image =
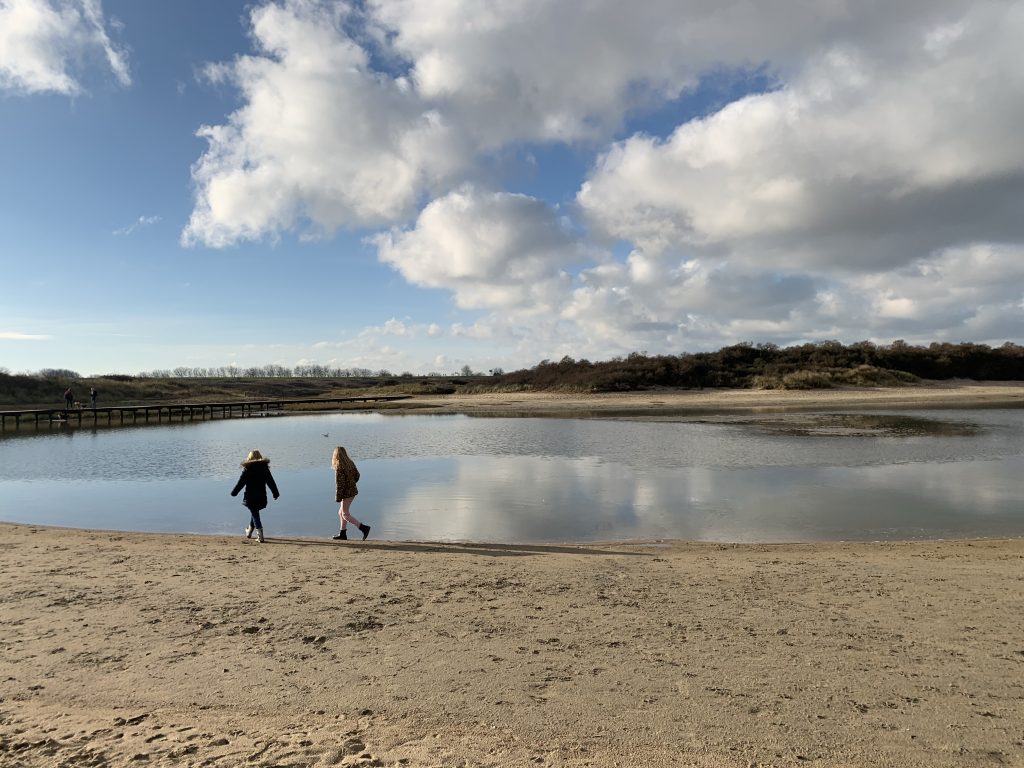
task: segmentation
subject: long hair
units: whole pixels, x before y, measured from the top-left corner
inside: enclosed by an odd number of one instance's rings
[[[354,464],[348,455],[345,448],[341,446],[337,446],[332,453],[331,465],[333,469],[337,470],[344,466],[354,466]]]

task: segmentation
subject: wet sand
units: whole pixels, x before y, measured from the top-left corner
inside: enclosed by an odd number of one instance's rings
[[[0,766],[530,766],[823,766],[1024,766],[1024,540],[788,545],[714,545],[670,541],[586,546],[441,545],[407,542],[274,539],[260,546],[242,538],[114,533],[0,524]],[[643,418],[724,418],[736,413],[1003,406],[1024,404],[1024,388],[1017,385],[956,384],[883,390],[654,392],[591,396],[501,395],[416,398],[400,406],[442,412]]]

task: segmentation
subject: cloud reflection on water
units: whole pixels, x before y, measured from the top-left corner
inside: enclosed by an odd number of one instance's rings
[[[753,468],[738,470],[699,467],[638,469],[594,459],[559,459],[535,457],[462,457],[448,458],[448,472],[405,487],[388,482],[389,489],[363,505],[377,507],[387,529],[405,538],[457,541],[514,541],[523,542],[671,538],[713,541],[801,541],[831,539],[875,539],[983,535],[1024,535],[1024,517],[1017,510],[1014,482],[1024,465],[1020,458],[940,464],[913,463],[859,468],[833,467]],[[380,462],[380,471],[395,470],[394,462]]]
[[[978,411],[958,415],[985,427],[971,436],[894,438],[779,435],[734,425],[584,420],[409,416],[398,418],[369,414],[240,420],[134,429],[87,431],[0,439],[0,520],[132,530],[237,533],[248,519],[243,508],[227,494],[237,477],[239,459],[253,446],[268,454],[283,497],[265,512],[270,535],[329,536],[338,530],[329,452],[336,439],[348,446],[363,475],[353,513],[373,525],[375,538],[532,543],[668,538],[731,542],[1024,535],[1018,483],[1024,469],[1024,411]]]

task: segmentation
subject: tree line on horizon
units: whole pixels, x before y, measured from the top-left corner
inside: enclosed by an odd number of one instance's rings
[[[654,355],[642,351],[597,362],[567,356],[556,362],[544,360],[532,367],[506,373],[498,367],[485,373],[474,372],[466,365],[457,373],[432,373],[420,376],[407,372],[397,375],[402,379],[473,377],[490,376],[486,382],[475,381],[474,389],[566,389],[578,391],[624,391],[656,387],[699,388],[756,388],[807,389],[843,385],[876,386],[906,384],[921,379],[965,379],[1003,381],[1024,380],[1024,347],[1009,341],[998,347],[973,343],[935,343],[917,347],[899,339],[888,346],[862,341],[847,345],[834,340],[782,347],[774,344],[742,342],[711,352]],[[243,368],[232,366],[209,368],[181,367],[132,375],[114,374],[98,377],[124,381],[144,379],[263,378],[365,378],[392,379],[396,376],[387,370],[374,371],[363,368],[334,368],[317,364],[304,364],[292,368],[276,365]],[[44,369],[32,374],[17,374],[21,377],[68,381],[82,378],[77,372],[66,369]],[[6,368],[0,368],[0,381],[15,377]]]
[[[386,369],[373,370],[359,367],[341,368],[315,364],[301,364],[292,368],[275,364],[259,366],[241,367],[237,366],[193,367],[181,366],[170,369],[158,369],[132,374],[112,373],[86,377],[74,370],[59,368],[45,368],[35,372],[20,373],[15,375],[51,380],[74,380],[89,378],[118,380],[155,379],[226,379],[249,378],[392,378],[397,375]],[[432,372],[419,377],[481,376],[487,374],[473,372],[469,366],[463,366],[462,370],[452,373]],[[405,372],[398,374],[398,378],[417,378],[416,374]],[[0,367],[0,376],[12,376],[8,369]],[[488,372],[498,376],[501,370]]]
[[[834,340],[783,347],[769,343],[738,343],[713,352],[654,355],[638,352],[599,363],[565,357],[557,362],[545,360],[533,367],[502,375],[501,388],[564,389],[595,391],[627,391],[654,387],[800,389],[823,388],[842,385],[865,386],[888,386],[912,383],[920,379],[964,379],[1006,381],[1024,380],[1024,347],[1009,341],[998,347],[972,343],[933,343],[927,346],[913,346],[900,339],[887,346],[864,341],[846,345]]]

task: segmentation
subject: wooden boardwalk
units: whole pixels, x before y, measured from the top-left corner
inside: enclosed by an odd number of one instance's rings
[[[390,395],[386,396],[361,396],[326,398],[268,399],[223,402],[195,403],[171,403],[93,407],[33,409],[0,411],[0,430],[7,429],[9,424],[16,429],[22,425],[22,421],[31,422],[37,428],[43,425],[63,425],[72,424],[80,426],[87,422],[113,424],[116,420],[119,424],[168,420],[185,420],[244,417],[269,415],[283,410],[285,405],[302,404],[341,404],[355,402],[369,402],[392,401],[404,399],[409,395]]]

